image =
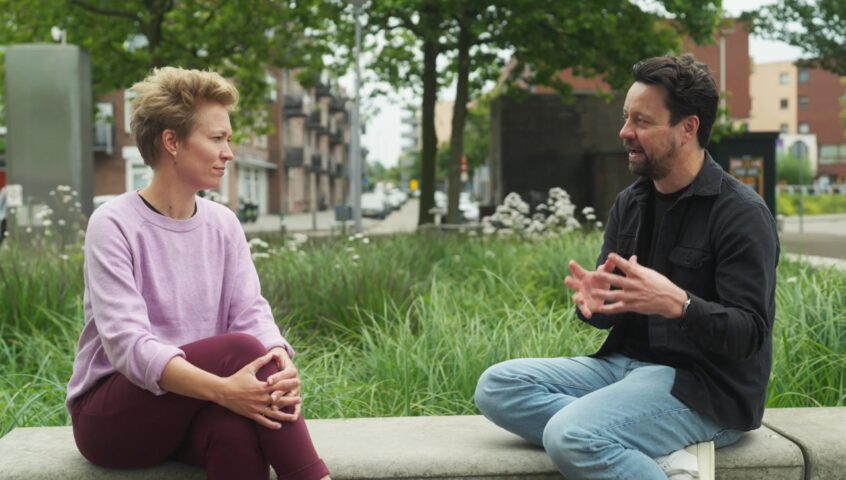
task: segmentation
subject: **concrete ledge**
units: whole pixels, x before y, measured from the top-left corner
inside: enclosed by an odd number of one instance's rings
[[[560,478],[543,451],[496,427],[480,416],[455,416],[451,417],[413,417],[317,420],[308,421],[317,448],[337,480],[391,479],[420,480],[428,478],[490,480],[498,479],[551,480]],[[70,427],[17,428],[0,440],[0,479],[63,479],[68,480],[125,478],[130,479],[150,479],[199,480],[205,476],[202,470],[174,463],[139,471],[115,471],[94,466],[83,459],[76,449]],[[723,480],[803,480],[805,469],[802,453],[794,443],[770,429],[764,427],[748,434],[737,444],[717,451],[717,478]]]
[[[846,480],[846,406],[836,408],[800,408],[770,409],[765,411],[764,422],[766,426],[797,444],[804,454],[807,468],[806,480]]]

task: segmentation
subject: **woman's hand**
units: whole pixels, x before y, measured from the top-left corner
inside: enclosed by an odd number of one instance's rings
[[[272,405],[271,410],[285,416],[273,416],[283,421],[296,421],[301,413],[300,381],[297,369],[287,352],[284,348],[277,347],[269,351],[274,354],[278,367],[280,371],[271,375],[267,380],[267,384],[273,389],[271,396]]]
[[[293,415],[279,411],[279,406],[291,406],[299,403],[299,397],[291,397],[284,400],[274,400],[271,395],[281,388],[287,391],[299,388],[299,378],[286,378],[280,379],[273,384],[258,380],[256,373],[263,367],[278,357],[278,352],[272,351],[258,358],[234,374],[223,379],[223,387],[219,393],[218,404],[242,416],[252,419],[261,425],[273,429],[281,428],[279,421],[293,421],[297,418],[290,419]]]

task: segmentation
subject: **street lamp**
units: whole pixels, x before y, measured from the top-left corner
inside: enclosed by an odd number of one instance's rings
[[[360,137],[361,131],[359,110],[360,106],[360,58],[361,26],[359,20],[363,5],[365,0],[351,0],[354,7],[355,26],[354,75],[353,105],[351,117],[350,173],[350,201],[352,208],[355,233],[361,233],[362,229],[361,200],[361,179],[362,175],[361,168],[361,158]]]

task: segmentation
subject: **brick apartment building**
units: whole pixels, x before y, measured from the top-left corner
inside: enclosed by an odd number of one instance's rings
[[[750,81],[753,94],[752,113],[749,124],[750,131],[778,131],[782,133],[783,147],[795,155],[809,160],[816,168],[818,175],[826,175],[833,183],[846,183],[846,126],[841,116],[845,107],[841,101],[846,101],[846,88],[837,75],[821,69],[799,66],[794,62],[774,62],[755,65]]]
[[[235,160],[227,170],[218,192],[225,203],[236,212],[243,201],[257,205],[260,214],[301,213],[315,208],[323,209],[345,202],[349,184],[348,173],[350,130],[347,102],[342,90],[330,86],[325,78],[314,87],[306,89],[296,80],[295,71],[274,69],[268,72],[267,79],[272,88],[268,101],[273,132],[267,135],[253,136],[234,146]],[[98,98],[94,140],[94,196],[118,194],[143,187],[151,179],[152,171],[143,162],[129,131],[130,92],[116,91]]]

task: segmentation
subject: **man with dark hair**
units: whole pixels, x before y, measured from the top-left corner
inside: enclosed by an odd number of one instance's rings
[[[492,366],[481,376],[474,398],[482,413],[496,424],[544,447],[557,468],[569,479],[714,479],[713,448],[734,443],[744,432],[760,427],[771,365],[776,273],[779,245],[773,217],[758,194],[721,170],[705,149],[717,113],[718,93],[707,68],[689,56],[644,59],[633,67],[634,82],[625,99],[620,137],[627,151],[630,171],[642,177],[618,195],[610,213],[596,271],[588,271],[571,260],[565,284],[572,290],[578,317],[596,328],[611,329],[599,352],[588,357],[512,360]]]

